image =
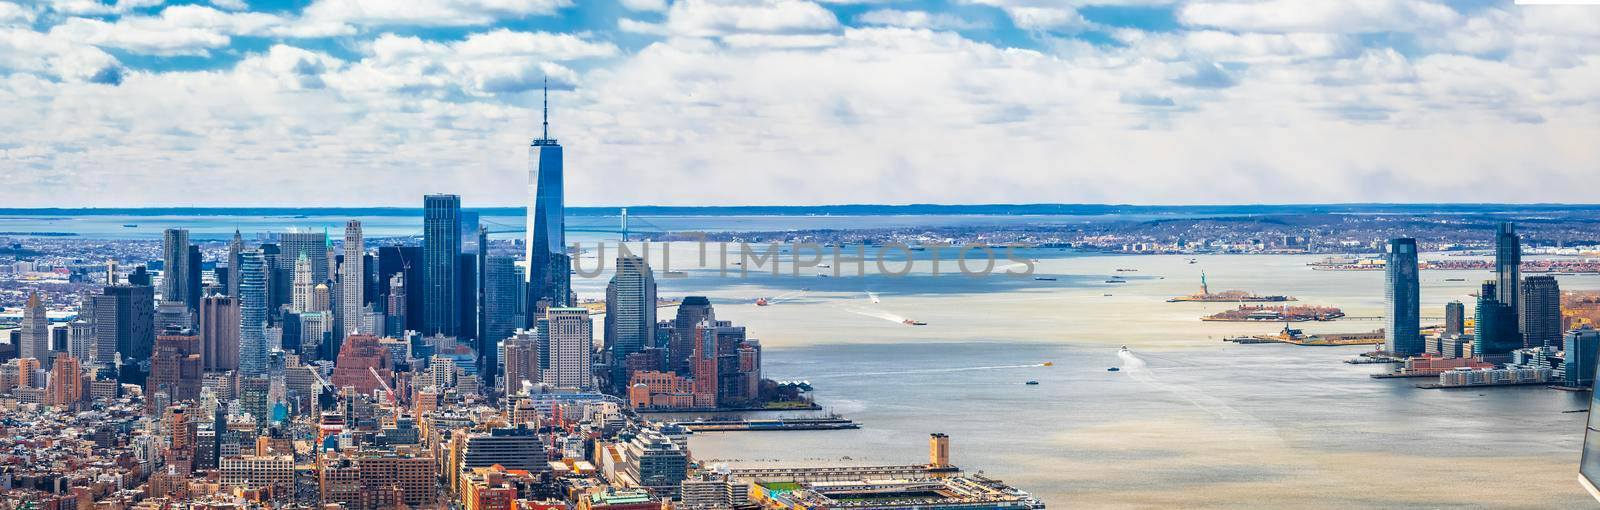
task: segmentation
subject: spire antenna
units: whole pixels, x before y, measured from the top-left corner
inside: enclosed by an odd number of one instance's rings
[[[549,139],[548,128],[548,112],[549,108],[548,101],[548,76],[545,76],[543,80],[543,134],[542,138],[547,140]]]

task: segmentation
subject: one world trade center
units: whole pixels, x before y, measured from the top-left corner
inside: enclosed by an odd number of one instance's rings
[[[529,150],[529,199],[525,240],[525,260],[529,262],[526,278],[528,296],[527,305],[527,325],[532,326],[545,308],[570,306],[570,258],[565,250],[563,161],[562,148],[555,139],[550,137],[548,126],[548,86],[545,90],[543,132],[541,137],[532,141]]]

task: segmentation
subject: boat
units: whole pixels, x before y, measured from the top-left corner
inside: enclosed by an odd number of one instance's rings
[[[1039,385],[1039,382],[1035,380],[1030,380],[1025,383],[1025,384],[1030,386]]]
[[[1121,368],[1115,367],[1110,367],[1106,370],[1109,372],[1119,372]]]
[[[1107,280],[1103,283],[1114,284],[1121,284],[1128,283],[1124,280],[1113,279],[1111,280]]]
[[[901,321],[903,324],[913,326],[924,326],[928,324],[922,321],[918,321],[910,319],[905,319]]]
[[[1137,269],[1127,268],[1119,268],[1115,270],[1118,272],[1135,272],[1139,271]]]
[[[1119,352],[1129,352],[1128,346],[1124,345],[1120,348]]]
[[[1034,280],[1039,281],[1057,281],[1057,277],[1049,277],[1041,276],[1039,277],[1035,277]]]
[[[135,228],[139,226],[136,224],[123,224],[122,227],[127,228]]]
[[[1041,364],[1043,365],[1041,366],[1050,367],[1054,366],[1054,363],[1051,361],[1047,361]]]
[[[1114,294],[1107,293],[1102,295],[1104,296],[1102,297],[1112,297],[1113,295]]]
[[[763,297],[761,298],[757,298],[754,303],[757,306],[767,306],[771,303],[765,298]]]
[[[828,269],[831,268],[831,265],[825,264],[820,264],[816,267],[824,269]]]
[[[831,276],[825,273],[819,273],[815,276],[822,278],[826,278]]]

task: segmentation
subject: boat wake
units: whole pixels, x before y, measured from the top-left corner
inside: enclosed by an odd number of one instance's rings
[[[869,317],[877,318],[897,323],[904,323],[908,320],[907,318],[887,311],[875,309],[867,309],[851,306],[846,306],[842,309],[848,312]]]
[[[870,291],[865,291],[870,301],[875,304],[881,303],[881,301],[878,294],[874,292]]]
[[[1258,419],[1231,406],[1224,401],[1187,385],[1173,384],[1162,381],[1143,359],[1125,347],[1117,353],[1122,363],[1120,372],[1140,382],[1182,399],[1199,409],[1236,425],[1272,429]]]
[[[769,299],[767,303],[775,304],[793,300],[804,296],[808,292],[806,289],[802,289],[782,294]]]

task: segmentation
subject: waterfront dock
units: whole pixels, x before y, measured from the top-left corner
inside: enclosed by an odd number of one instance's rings
[[[1368,377],[1375,379],[1406,378],[1424,378],[1428,377],[1437,378],[1440,372],[1391,372],[1393,373],[1376,374],[1372,374]],[[1369,363],[1382,363],[1377,361]]]
[[[800,418],[757,420],[723,420],[679,422],[675,424],[694,432],[755,431],[831,430],[857,429],[861,426],[851,420],[839,417],[825,417],[823,418]]]
[[[1444,385],[1436,383],[1431,383],[1417,384],[1416,387],[1422,389],[1461,389],[1512,386],[1527,386],[1532,385],[1549,386],[1552,384],[1548,381],[1527,381],[1523,382],[1511,382],[1483,384]]]

